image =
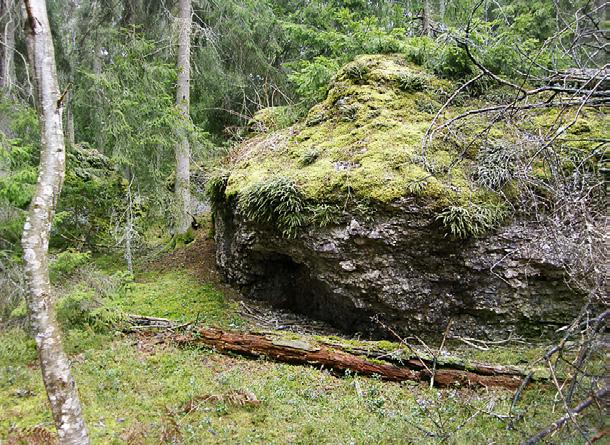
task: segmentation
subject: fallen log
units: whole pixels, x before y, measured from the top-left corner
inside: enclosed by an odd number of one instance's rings
[[[212,328],[199,328],[189,333],[173,336],[174,341],[180,345],[205,345],[224,353],[228,352],[255,357],[265,357],[276,361],[297,364],[303,364],[322,367],[338,373],[349,371],[362,375],[375,376],[388,381],[417,381],[428,382],[433,378],[434,385],[440,387],[460,386],[465,387],[500,387],[513,390],[519,387],[524,374],[519,370],[512,373],[505,367],[495,373],[493,365],[480,365],[481,373],[463,369],[449,369],[441,368],[434,371],[415,360],[406,361],[402,367],[379,360],[368,359],[327,345],[301,339],[295,340],[290,339],[274,338],[264,334],[221,330]]]
[[[404,350],[395,351],[390,353],[381,349],[360,347],[336,343],[322,342],[324,345],[347,352],[352,354],[361,355],[378,360],[383,360],[401,366],[407,366],[413,369],[424,369],[433,367],[435,359],[425,354],[410,353]],[[469,371],[482,375],[495,376],[500,375],[517,376],[522,379],[526,377],[528,373],[516,367],[467,361],[461,360],[455,357],[436,357],[436,367],[451,369]]]
[[[211,328],[200,328],[185,335],[171,336],[175,342],[181,344],[204,344],[221,352],[228,352],[257,357],[265,357],[282,362],[318,366],[342,373],[348,370],[362,375],[375,376],[391,381],[404,381],[408,380],[429,382],[434,375],[434,385],[439,387],[456,386],[481,387],[503,387],[509,389],[516,389],[526,376],[526,372],[514,367],[461,361],[454,359],[437,359],[436,368],[433,372],[432,359],[422,356],[413,355],[407,356],[401,354],[397,357],[374,347],[361,347],[324,341],[314,342],[306,338],[296,339],[287,339],[274,332],[247,332],[227,331]],[[165,330],[174,330],[191,324],[179,325],[168,319],[130,314],[126,317],[131,325],[131,330],[158,328]]]

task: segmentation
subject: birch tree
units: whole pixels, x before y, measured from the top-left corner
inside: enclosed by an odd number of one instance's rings
[[[31,327],[36,343],[43,379],[60,443],[67,445],[89,443],[76,386],[70,370],[70,363],[61,346],[60,332],[55,318],[54,305],[48,270],[48,248],[50,231],[65,174],[65,148],[62,121],[63,98],[58,86],[54,50],[45,0],[25,0],[27,16],[27,42],[29,59],[36,85],[38,113],[41,125],[41,155],[39,173],[36,188],[24,227],[22,238],[28,294],[27,300]]]
[[[189,118],[190,96],[190,41],[192,17],[192,9],[191,0],[179,0],[178,29],[178,77],[176,97],[176,104],[186,123]],[[190,146],[187,133],[183,127],[178,135],[178,139],[175,149],[176,167],[175,194],[177,209],[175,234],[184,234],[190,227]]]

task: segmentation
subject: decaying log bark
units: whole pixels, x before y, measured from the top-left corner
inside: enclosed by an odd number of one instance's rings
[[[324,342],[312,341],[306,337],[295,339],[287,339],[274,332],[250,332],[228,331],[212,328],[198,328],[195,332],[171,338],[179,344],[202,344],[214,348],[223,353],[227,352],[256,357],[265,357],[281,362],[319,366],[342,373],[348,370],[364,375],[377,375],[387,381],[429,381],[434,373],[434,385],[442,387],[459,385],[473,387],[481,386],[502,387],[516,390],[527,375],[523,370],[514,367],[462,361],[455,359],[437,359],[436,370],[432,374],[433,360],[428,358],[414,355],[397,358],[380,349]],[[176,330],[189,324],[179,325],[169,319],[129,314],[127,319],[131,326],[130,330],[138,331],[142,329],[157,328],[168,330]]]
[[[382,379],[392,381],[430,381],[432,374],[428,365],[417,359],[408,360],[401,366],[360,356],[329,346],[301,339],[291,340],[276,338],[263,334],[220,330],[211,328],[199,328],[193,332],[175,337],[175,341],[181,345],[202,344],[216,349],[220,352],[228,352],[257,357],[263,357],[282,362],[318,366],[341,373],[348,371],[369,376],[377,375]],[[471,370],[444,368],[437,363],[437,369],[434,373],[434,385],[440,387],[456,386],[477,387],[500,387],[510,389],[517,389],[523,377],[523,372],[509,368],[479,364]]]
[[[379,359],[402,366],[407,366],[413,369],[421,369],[432,368],[434,365],[434,359],[421,355],[419,356],[414,353],[406,355],[404,353],[394,354],[380,349],[359,347],[334,343],[324,343],[324,345],[353,354],[360,355],[379,360]],[[459,360],[455,357],[437,357],[436,362],[436,367],[459,370],[467,370],[481,375],[494,376],[500,375],[517,376],[522,379],[526,377],[527,373],[515,367]]]

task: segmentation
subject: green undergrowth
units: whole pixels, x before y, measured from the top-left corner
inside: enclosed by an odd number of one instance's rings
[[[518,443],[558,417],[560,409],[552,410],[555,393],[549,386],[540,385],[529,387],[512,411],[525,416],[507,429],[513,393],[505,390],[431,389],[417,382],[392,383],[348,373],[337,375],[311,367],[275,363],[265,360],[226,355],[198,346],[179,348],[170,342],[157,343],[155,338],[123,333],[120,328],[124,315],[130,313],[168,318],[181,322],[196,321],[202,324],[230,328],[252,329],[239,316],[235,305],[210,283],[202,283],[184,270],[173,268],[167,271],[147,270],[131,275],[111,267],[112,261],[95,259],[95,266],[80,267],[64,285],[56,309],[62,329],[65,349],[69,353],[92,442],[98,444],[148,444],[171,443],[198,444],[346,444],[424,444]],[[21,328],[0,331],[0,441],[6,439],[11,431],[27,431],[29,427],[39,426],[54,431],[38,366],[33,339]],[[450,344],[446,347],[453,354],[469,360],[527,366],[542,353],[542,346],[508,345],[486,351]],[[394,352],[402,346],[388,341],[366,342],[322,335],[312,340]],[[603,424],[597,410],[592,410],[579,421],[590,432]],[[563,444],[582,443],[569,424],[553,440]]]
[[[101,347],[113,338],[114,333],[126,330],[128,314],[166,318],[181,323],[190,322],[231,329],[242,327],[244,322],[238,314],[236,304],[227,300],[215,284],[200,281],[187,271],[175,268],[167,270],[141,271],[131,274],[121,268],[121,260],[113,255],[96,257],[91,264],[84,265],[81,260],[90,256],[75,252],[63,252],[52,263],[53,281],[57,298],[55,309],[56,316],[63,333],[65,349],[71,353],[78,353],[88,349]],[[8,325],[27,326],[27,315],[25,301],[12,310]]]
[[[227,301],[221,292],[212,285],[207,283],[199,283],[188,274],[182,271],[162,272],[145,272],[137,275],[136,279],[128,285],[123,297],[115,301],[116,306],[120,308],[123,312],[165,318],[183,322],[197,321],[209,325],[232,328],[240,327],[244,323],[237,314],[235,304]]]
[[[409,62],[401,55],[367,55],[358,57],[339,71],[331,82],[325,99],[310,109],[306,116],[291,126],[260,125],[258,133],[240,145],[230,156],[230,165],[211,181],[214,186],[210,197],[214,206],[236,205],[244,211],[246,218],[259,223],[271,223],[286,236],[294,236],[295,228],[311,225],[311,208],[320,204],[351,210],[363,205],[375,208],[408,197],[417,199],[454,238],[464,238],[480,236],[506,221],[511,203],[519,192],[513,169],[517,158],[524,156],[528,143],[522,140],[510,123],[500,122],[488,130],[489,120],[483,115],[457,123],[455,133],[439,132],[423,149],[422,142],[434,117],[457,86],[450,81],[440,79],[422,67]],[[257,215],[249,210],[253,191],[276,193],[280,182],[297,191],[303,202],[286,215]],[[596,111],[582,110],[574,124],[557,141],[568,150],[590,150],[590,139],[603,134],[607,118],[600,119]],[[489,105],[484,96],[475,91],[462,94],[441,115],[438,124],[467,110]],[[533,134],[557,124],[557,117],[544,109],[530,123]],[[548,166],[533,161],[532,174],[543,179],[548,173]],[[472,143],[468,140],[480,131],[486,136]],[[274,109],[260,115],[273,116],[284,111]],[[283,223],[286,219],[291,219],[289,226]]]
[[[526,420],[518,421],[513,429],[506,428],[507,421],[493,415],[505,415],[509,412],[513,394],[509,391],[474,391],[462,389],[437,390],[412,382],[397,384],[353,375],[335,376],[317,369],[223,355],[201,348],[179,349],[170,345],[156,345],[124,336],[116,336],[102,347],[85,349],[73,358],[73,369],[93,443],[106,444],[208,443],[299,444],[393,444],[448,443],[452,444],[493,443],[516,444],[559,416],[551,410],[554,392],[547,387],[533,387],[525,392],[515,409],[515,413],[526,414]],[[23,429],[38,425],[52,430],[52,422],[36,362],[33,342],[19,329],[0,333],[0,438],[6,438],[9,429]],[[582,443],[569,426],[553,439],[562,444]],[[594,416],[581,419],[582,425],[599,425],[601,419]]]

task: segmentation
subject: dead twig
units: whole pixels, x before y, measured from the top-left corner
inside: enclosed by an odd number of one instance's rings
[[[537,443],[549,434],[561,428],[569,420],[577,416],[592,404],[604,398],[610,394],[610,387],[607,386],[597,391],[573,409],[570,410],[564,415],[548,426],[541,430],[539,432],[522,443],[522,445],[532,445]],[[591,440],[586,439],[588,443]]]

